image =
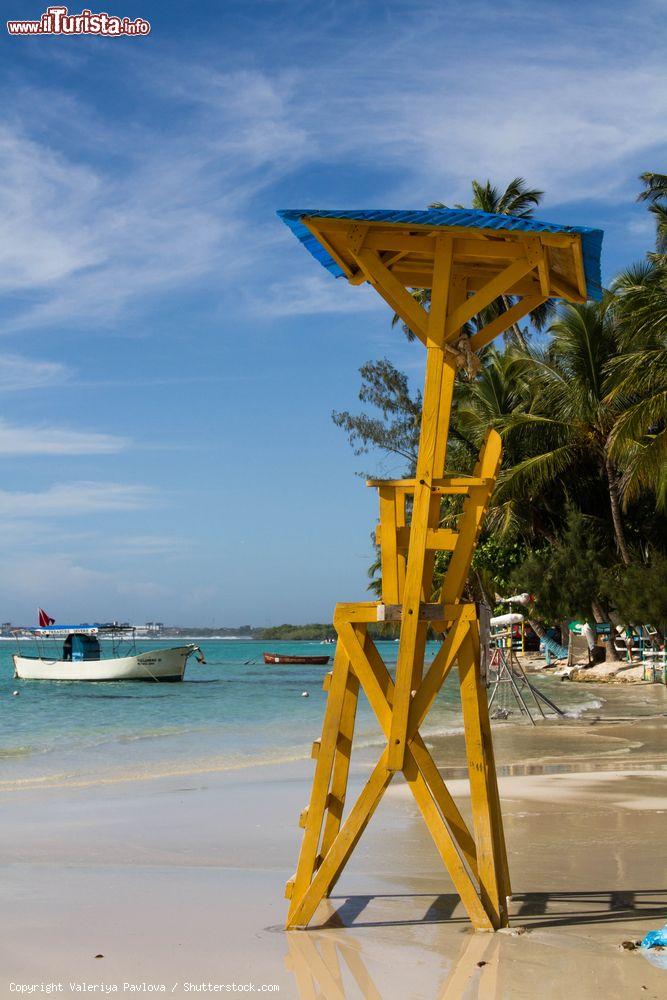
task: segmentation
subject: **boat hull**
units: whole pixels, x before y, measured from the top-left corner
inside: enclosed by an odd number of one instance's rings
[[[263,656],[265,664],[279,664],[294,665],[298,664],[325,665],[329,662],[330,656],[308,656],[284,655],[264,652]]]
[[[66,661],[14,655],[14,677],[26,680],[78,681],[98,682],[107,681],[131,681],[168,682],[182,681],[188,658],[199,647],[189,645],[182,647],[153,650],[125,657],[85,661]]]

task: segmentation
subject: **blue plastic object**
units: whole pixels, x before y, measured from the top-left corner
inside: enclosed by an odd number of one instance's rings
[[[521,218],[469,209],[454,209],[444,208],[425,210],[321,210],[314,209],[280,210],[277,214],[293,232],[313,257],[337,278],[344,274],[340,266],[301,221],[305,217],[329,218],[363,222],[383,222],[422,225],[434,227],[459,227],[533,232],[564,233],[575,233],[581,235],[583,261],[588,298],[600,301],[603,293],[601,281],[600,260],[603,230],[540,221],[532,218]]]
[[[650,931],[646,934],[641,943],[641,948],[646,948],[663,947],[667,948],[667,924],[661,928]]]
[[[647,933],[641,943],[640,947],[645,958],[649,961],[656,967],[667,971],[667,924],[661,928],[651,931]]]

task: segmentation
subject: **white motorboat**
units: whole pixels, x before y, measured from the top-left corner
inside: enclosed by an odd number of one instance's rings
[[[195,655],[200,662],[205,662],[200,648],[194,644],[136,652],[134,629],[119,626],[88,625],[84,626],[64,626],[40,628],[33,632],[38,648],[39,655],[24,655],[23,650],[13,656],[15,677],[27,680],[76,681],[100,682],[105,681],[144,681],[155,682],[182,681],[189,656]],[[100,639],[107,640],[111,655],[107,656],[101,644]]]

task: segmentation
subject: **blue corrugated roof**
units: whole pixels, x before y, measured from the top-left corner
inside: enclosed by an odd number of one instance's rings
[[[445,227],[449,226],[517,231],[580,234],[587,290],[590,299],[600,300],[602,296],[600,261],[603,231],[586,227],[569,226],[541,221],[531,218],[519,218],[503,214],[496,214],[470,209],[454,209],[444,208],[412,211],[386,210],[280,210],[277,214],[284,221],[310,253],[329,271],[336,277],[343,277],[344,271],[301,221],[302,217],[313,217],[343,219],[362,222],[384,222]]]

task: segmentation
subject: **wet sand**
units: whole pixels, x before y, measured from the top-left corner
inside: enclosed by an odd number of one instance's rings
[[[319,908],[310,931],[284,932],[283,884],[293,872],[300,839],[297,818],[308,797],[312,763],[76,788],[51,788],[3,793],[0,844],[4,916],[0,938],[0,996],[11,996],[10,984],[63,983],[63,995],[71,995],[70,982],[118,988],[120,995],[147,995],[122,986],[159,985],[172,996],[203,995],[187,985],[273,984],[283,997],[465,998],[469,997],[663,997],[667,975],[639,953],[619,949],[622,940],[635,940],[667,920],[665,690],[656,687],[603,692],[605,707],[580,720],[562,720],[535,728],[500,722],[494,732],[513,888],[512,929],[493,935],[472,933],[404,782],[393,783],[329,901]],[[460,736],[429,741],[463,812],[468,812]],[[374,752],[366,749],[354,764],[351,795],[360,787]]]

